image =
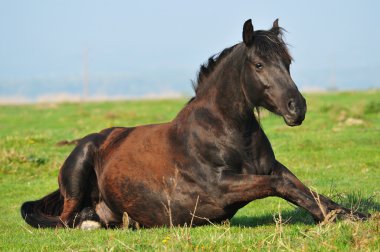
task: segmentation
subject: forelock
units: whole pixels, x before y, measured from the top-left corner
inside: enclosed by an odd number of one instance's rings
[[[256,53],[261,57],[274,57],[278,56],[289,63],[293,60],[287,49],[287,45],[282,38],[283,36],[283,28],[278,28],[277,32],[272,30],[264,31],[266,30],[259,30],[254,32],[254,40],[253,45],[255,49],[255,53]]]

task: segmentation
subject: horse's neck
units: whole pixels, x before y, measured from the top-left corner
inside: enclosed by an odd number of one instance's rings
[[[242,47],[238,47],[221,62],[205,81],[210,82],[207,86],[210,86],[209,93],[205,92],[207,94],[202,97],[207,101],[213,102],[217,110],[224,116],[226,120],[229,120],[239,124],[239,125],[247,123],[254,119],[252,111],[248,104],[242,89],[242,70],[244,66],[244,58],[243,56],[244,52]]]
[[[194,118],[191,123],[193,128],[199,126],[203,128],[207,120],[212,124],[212,120],[219,127],[223,127],[228,134],[234,131],[243,134],[252,133],[260,129],[260,127],[253,114],[252,108],[249,107],[242,90],[241,78],[242,68],[244,63],[242,57],[238,54],[243,52],[238,48],[236,52],[233,52],[217,65],[211,74],[204,81],[207,83],[201,83],[208,88],[203,89],[202,93],[198,94],[193,101],[189,103],[179,115],[179,117],[183,117]]]

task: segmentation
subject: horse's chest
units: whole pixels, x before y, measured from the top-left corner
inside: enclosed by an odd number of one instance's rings
[[[191,155],[195,158],[198,163],[208,166],[213,167],[224,167],[228,169],[233,169],[240,170],[244,162],[245,156],[243,150],[240,146],[236,146],[231,144],[226,144],[225,142],[217,141],[213,142],[209,141],[202,141],[193,146],[196,148],[191,148]]]
[[[221,173],[225,171],[236,173],[240,173],[262,175],[266,175],[270,173],[273,167],[273,162],[274,158],[272,152],[262,148],[249,148],[242,145],[223,145],[216,143],[212,144],[205,144],[195,152],[196,161],[205,169],[210,168],[215,172]]]

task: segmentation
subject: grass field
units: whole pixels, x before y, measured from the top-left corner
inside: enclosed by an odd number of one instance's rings
[[[0,106],[0,250],[32,251],[89,250],[102,251],[121,250],[158,251],[184,251],[288,250],[305,251],[329,251],[380,250],[380,92],[367,92],[317,94],[307,95],[308,111],[305,121],[301,127],[288,128],[281,119],[262,110],[261,122],[271,142],[278,159],[307,184],[319,192],[327,195],[348,207],[358,208],[373,215],[369,221],[362,222],[342,221],[333,224],[315,225],[307,213],[280,199],[271,198],[255,201],[239,211],[229,223],[192,228],[183,227],[130,230],[103,230],[87,231],[77,230],[33,229],[22,220],[19,211],[22,202],[39,198],[56,189],[59,167],[74,146],[55,146],[58,141],[75,139],[111,126],[127,126],[170,121],[185,104],[185,100],[108,102],[96,103],[44,105]]]

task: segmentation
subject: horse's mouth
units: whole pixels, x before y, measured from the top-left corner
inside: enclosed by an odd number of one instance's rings
[[[284,116],[283,117],[283,118],[286,124],[289,126],[294,127],[292,126],[297,126],[301,125],[305,117],[304,115],[302,116],[294,117],[286,115]]]

